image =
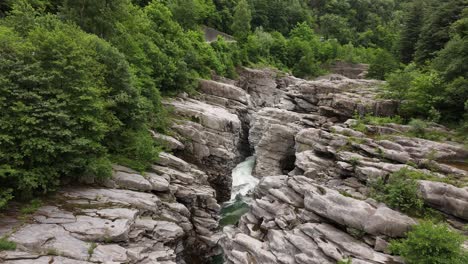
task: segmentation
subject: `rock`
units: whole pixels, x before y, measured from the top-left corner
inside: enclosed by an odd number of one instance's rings
[[[390,244],[386,241],[380,237],[376,237],[375,245],[374,248],[376,251],[383,252],[387,254],[389,254],[391,253],[389,247]]]
[[[337,74],[342,75],[348,78],[355,79],[359,79],[364,78],[367,74],[369,68],[369,64],[357,64],[340,61],[337,61],[332,63],[329,67],[331,72]]]
[[[243,89],[248,92],[251,97],[252,103],[254,107],[270,107],[280,102],[280,98],[281,98],[284,92],[278,89],[277,90],[276,78],[278,74],[271,70],[258,70],[246,68],[243,68],[240,74],[239,86]]]
[[[34,215],[34,220],[42,224],[57,224],[72,223],[76,221],[75,217],[72,213],[62,210],[57,207],[53,206],[44,206],[40,208],[39,208]]]
[[[218,96],[223,98],[230,99],[237,101],[244,104],[249,104],[249,95],[245,91],[240,88],[233,85],[207,80],[200,80],[200,87],[201,91],[207,94]]]
[[[188,163],[181,159],[175,156],[168,153],[162,152],[161,152],[159,156],[159,158],[157,162],[159,165],[171,167],[175,169],[177,169],[183,172],[189,172],[190,170],[190,166]]]
[[[160,192],[168,191],[169,189],[170,183],[165,178],[154,173],[148,173],[148,171],[145,175],[147,180],[149,181],[152,187],[152,190]]]
[[[91,262],[85,261],[76,260],[59,256],[45,256],[35,259],[29,259],[13,260],[9,260],[2,263],[7,264],[49,264],[53,263],[68,264],[91,264]]]
[[[133,190],[142,191],[147,191],[152,190],[152,186],[151,183],[142,176],[138,174],[131,174],[126,172],[120,171],[115,171],[112,178],[117,185],[122,188]]]
[[[437,209],[452,215],[459,217],[463,219],[468,220],[468,187],[462,188],[458,188],[452,185],[447,184],[439,182],[423,181],[419,181],[419,186],[422,197],[427,204]]]
[[[83,213],[89,216],[103,218],[108,219],[113,221],[117,219],[126,219],[132,221],[134,221],[139,212],[139,211],[135,209],[119,208],[106,208],[102,209],[87,209],[80,211]]]
[[[88,250],[89,244],[75,238],[61,226],[54,224],[31,224],[23,227],[13,234],[11,235],[9,239],[17,244],[19,249],[27,250],[31,250],[34,252],[46,252],[49,250],[56,252],[62,256],[82,260],[86,260],[88,256]]]
[[[314,186],[314,189],[306,193],[304,202],[305,208],[321,216],[338,223],[344,225],[360,230],[373,235],[386,235],[392,237],[403,237],[405,234],[416,222],[410,218],[400,213],[385,207],[375,208],[366,202],[343,196],[336,191],[320,186]]]
[[[226,109],[191,99],[187,99],[185,100],[173,100],[166,103],[173,107],[175,112],[181,116],[184,116],[190,119],[206,128],[221,132],[240,132],[240,121],[238,116],[228,112]]]
[[[170,150],[181,150],[185,149],[185,146],[178,140],[170,136],[164,135],[153,131],[149,131],[151,132],[154,139],[163,143],[164,146]]]
[[[155,236],[156,239],[162,241],[172,241],[183,236],[185,234],[184,233],[183,229],[176,224],[171,222],[163,221],[156,221],[156,226],[154,230]]]
[[[63,227],[69,232],[80,239],[87,241],[116,241],[114,242],[127,241],[128,239],[128,234],[130,230],[131,224],[130,220],[126,219],[122,219],[110,220],[94,217],[84,216],[77,216],[77,221],[74,223],[64,224]]]
[[[256,148],[256,162],[254,170],[254,175],[261,177],[264,176],[283,174],[283,170],[286,169],[292,170],[294,166],[294,140],[295,130],[285,126],[274,124],[266,131]]]
[[[156,196],[152,194],[132,191],[128,190],[108,189],[79,188],[78,188],[70,188],[62,191],[61,194],[68,199],[70,203],[82,203],[84,198],[88,204],[92,202],[95,205],[118,204],[122,205],[150,211],[157,212],[159,204],[161,203],[160,199]]]
[[[118,245],[98,245],[93,251],[90,261],[91,260],[92,262],[107,263],[111,262],[124,263],[128,261],[127,253],[126,255],[127,250],[124,248]]]
[[[208,179],[211,185],[215,187],[219,201],[221,202],[229,200],[231,184],[232,180],[229,176],[231,171],[242,157],[240,152],[241,146],[242,124],[239,116],[230,112],[226,108],[191,99],[179,99],[166,102],[166,104],[174,108],[176,113],[183,119],[173,125],[174,131],[182,138],[187,139],[186,146],[183,156],[186,160],[189,160],[198,165],[208,174]]]

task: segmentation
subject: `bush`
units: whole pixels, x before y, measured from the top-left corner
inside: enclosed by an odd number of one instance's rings
[[[462,235],[450,230],[448,226],[444,224],[435,224],[425,221],[416,226],[408,233],[407,238],[401,241],[392,241],[390,248],[392,252],[401,255],[408,264],[459,264],[468,263],[468,257],[467,252],[464,252],[461,246],[465,239]]]
[[[5,188],[0,187],[0,210],[4,208],[13,197],[12,192],[13,194],[13,189],[9,188],[7,189],[3,189]],[[0,175],[5,175],[1,173],[0,173]]]
[[[417,181],[408,175],[411,171],[404,169],[389,175],[388,180],[378,179],[375,183],[371,183],[372,195],[375,199],[386,204],[390,207],[411,215],[420,216],[424,215],[426,212],[424,205],[424,201],[420,197],[418,193],[419,189]]]
[[[418,119],[413,119],[409,122],[410,130],[406,134],[407,136],[416,137],[424,139],[436,141],[451,140],[453,136],[446,132],[435,130],[429,129],[429,125],[426,121]],[[452,139],[456,140],[458,139],[454,138]]]
[[[114,162],[134,169],[142,172],[149,168],[152,163],[156,161],[159,156],[160,151],[161,151],[160,147],[156,145],[155,141],[148,130],[142,129],[143,130],[131,131],[131,130],[124,132],[124,133],[120,142],[115,142],[113,153],[114,153],[112,158]]]
[[[417,137],[424,137],[425,134],[428,127],[428,125],[425,121],[418,119],[413,119],[409,122],[409,126],[411,127],[409,131],[410,133]]]

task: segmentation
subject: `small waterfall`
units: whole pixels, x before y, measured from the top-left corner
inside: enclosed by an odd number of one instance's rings
[[[232,174],[232,189],[231,200],[225,203],[221,211],[220,227],[237,223],[241,216],[248,211],[248,207],[249,199],[246,195],[258,184],[259,180],[251,175],[255,164],[255,157],[252,156],[247,158],[247,159],[239,164],[233,169]]]
[[[233,169],[232,174],[232,187],[231,198],[230,202],[234,202],[238,196],[245,197],[250,190],[254,189],[257,184],[258,184],[259,180],[253,176],[252,177],[252,172],[254,167],[255,161],[255,157],[251,156],[246,159],[246,160],[239,164]]]

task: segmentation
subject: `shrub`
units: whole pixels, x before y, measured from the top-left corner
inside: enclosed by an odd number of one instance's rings
[[[386,117],[373,116],[369,114],[364,117],[364,121],[366,124],[375,125],[383,125],[391,123],[399,124],[403,124],[404,121],[400,116]]]
[[[42,201],[38,199],[34,199],[30,201],[28,205],[27,205],[22,208],[21,207],[21,212],[23,215],[32,214],[36,212],[42,205]]]
[[[410,128],[409,132],[413,135],[417,137],[424,137],[424,136],[426,133],[426,129],[428,128],[428,124],[424,121],[419,119],[412,119],[409,123]]]
[[[13,190],[10,188],[5,189],[0,187],[0,210],[4,208],[11,199],[13,199],[13,194],[12,196]],[[0,175],[2,175],[1,172]]]
[[[468,257],[467,253],[463,251],[461,245],[465,239],[462,235],[450,230],[448,226],[444,224],[435,224],[425,221],[414,227],[408,234],[407,238],[401,241],[392,241],[390,247],[393,253],[401,255],[408,264],[460,264],[467,263]]]
[[[446,132],[428,129],[429,125],[426,121],[418,119],[412,119],[409,123],[410,129],[408,133],[405,134],[408,136],[422,138],[424,139],[436,141],[440,141],[452,139],[452,135]]]
[[[144,129],[134,131],[130,130],[125,132],[122,136],[121,141],[114,144],[115,148],[113,152],[115,153],[112,158],[114,162],[134,169],[139,171],[143,171],[149,168],[152,163],[157,160],[159,153],[161,150],[159,146],[157,146],[149,131]]]
[[[418,193],[418,185],[417,181],[408,175],[409,171],[410,170],[404,169],[390,175],[387,181],[380,179],[370,184],[372,189],[372,196],[377,200],[386,204],[390,207],[411,215],[423,216],[425,212],[424,202]]]

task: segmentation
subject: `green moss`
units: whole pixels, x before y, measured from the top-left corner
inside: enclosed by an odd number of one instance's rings
[[[8,240],[7,237],[3,237],[1,238],[0,239],[0,251],[9,250],[15,250],[16,248],[16,243]]]
[[[356,124],[352,126],[353,129],[360,132],[365,133],[369,132],[366,125],[374,125],[379,126],[391,123],[399,124],[403,124],[403,120],[400,116],[386,117],[380,117],[369,114],[362,116],[356,113],[354,116],[355,121],[356,119]]]
[[[55,249],[48,249],[46,253],[48,255],[54,256],[58,256],[60,255],[58,251]]]
[[[339,193],[344,196],[347,197],[352,197],[350,198],[354,197],[346,191],[344,190],[340,190]]]

